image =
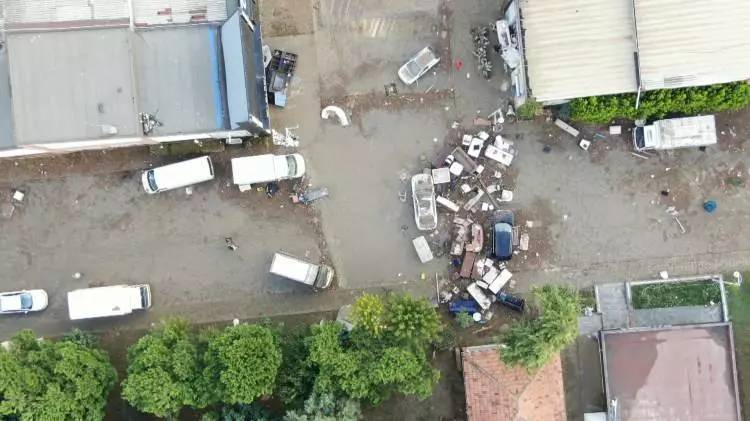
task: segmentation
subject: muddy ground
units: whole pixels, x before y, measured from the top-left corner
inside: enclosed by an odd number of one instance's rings
[[[41,314],[0,319],[0,338],[26,326],[48,335],[68,329],[64,292],[83,286],[148,281],[154,289],[154,309],[128,318],[79,325],[109,332],[145,327],[166,315],[181,314],[198,323],[335,309],[367,290],[405,289],[431,298],[434,294],[433,274],[450,271],[447,257],[419,265],[410,240],[417,236],[411,201],[398,199],[405,188],[404,177],[423,171],[448,142],[458,142],[454,121],[467,131],[479,131],[471,122],[508,103],[507,81],[497,56],[492,80],[485,80],[475,71],[469,29],[492,22],[500,14],[496,0],[419,0],[406,3],[394,0],[281,0],[259,2],[265,43],[300,54],[286,109],[271,109],[275,129],[295,128],[308,164],[309,184],[328,187],[331,195],[309,209],[291,205],[284,191],[271,199],[256,191],[240,194],[229,182],[227,161],[231,155],[289,150],[261,144],[248,151],[237,146],[212,154],[217,163],[217,180],[196,186],[191,196],[181,190],[149,197],[139,187],[139,170],[181,157],[152,157],[144,147],[0,162],[0,201],[8,202],[11,189],[22,188],[28,195],[10,220],[0,220],[0,262],[4,289],[43,287],[51,294],[50,308]],[[580,127],[595,142],[587,153],[543,116],[532,122],[505,123],[501,135],[515,142],[518,153],[510,169],[504,169],[505,182],[515,191],[511,207],[521,222],[532,221],[529,252],[511,261],[517,291],[524,292],[541,283],[562,282],[578,285],[653,277],[662,269],[676,275],[729,271],[750,261],[750,238],[745,234],[750,206],[746,189],[748,177],[744,144],[750,133],[750,111],[718,115],[720,142],[716,147],[650,155],[647,160],[632,155],[627,125],[620,136],[609,136],[606,127]],[[271,254],[280,248],[311,259],[328,259],[339,272],[336,289],[316,295],[266,274]],[[409,88],[397,81],[396,69],[425,45],[432,45],[441,55],[441,64]],[[352,125],[346,128],[320,118],[321,105],[340,104],[352,112]],[[706,214],[700,205],[710,198],[720,206],[714,214]],[[235,253],[224,248],[225,237],[230,235],[240,247]],[[385,85],[397,83],[398,96],[386,98]],[[450,216],[441,212],[443,224]]]

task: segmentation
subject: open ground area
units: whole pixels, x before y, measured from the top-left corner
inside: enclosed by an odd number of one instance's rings
[[[14,188],[27,193],[11,217],[0,219],[0,268],[3,290],[44,288],[50,296],[49,308],[43,313],[0,318],[0,341],[22,328],[32,328],[41,335],[57,335],[75,326],[106,333],[110,345],[120,330],[143,329],[166,316],[181,315],[197,324],[335,310],[367,291],[403,290],[435,299],[435,276],[447,277],[452,263],[445,252],[428,264],[420,264],[411,241],[418,236],[408,179],[447,155],[446,145],[460,145],[461,134],[481,131],[472,122],[509,103],[508,81],[498,54],[490,54],[496,70],[489,81],[476,71],[470,29],[493,22],[500,15],[499,2],[488,0],[273,0],[259,1],[265,44],[300,55],[286,108],[271,108],[274,129],[292,128],[299,137],[299,150],[307,162],[306,184],[327,187],[331,195],[308,206],[290,203],[293,182],[282,182],[281,191],[269,198],[264,191],[240,192],[231,181],[230,157],[261,153],[289,153],[293,150],[255,139],[212,154],[217,179],[195,186],[189,195],[183,189],[147,196],[141,185],[141,170],[182,158],[153,155],[144,147],[0,161],[0,203],[9,202]],[[487,168],[488,173],[503,169],[502,187],[514,191],[513,200],[507,204],[530,236],[529,250],[508,262],[518,293],[525,294],[535,286],[553,282],[585,287],[598,283],[656,278],[661,270],[675,276],[724,272],[747,267],[750,260],[750,202],[745,142],[750,136],[750,110],[717,115],[718,146],[633,156],[630,126],[624,123],[622,135],[610,135],[606,127],[580,126],[583,135],[595,141],[587,152],[543,115],[531,121],[505,122],[501,135],[513,141],[517,152],[511,167]],[[74,324],[67,319],[66,292],[84,287],[149,282],[154,293],[152,310],[121,318]],[[463,389],[451,355],[443,353],[436,359],[447,372],[432,400],[418,404],[407,398],[369,413],[375,419],[451,419],[461,413]],[[280,249],[311,261],[331,263],[337,274],[334,289],[317,293],[267,273],[272,255]],[[407,87],[397,79],[397,69],[425,45],[434,47],[442,61],[415,84]],[[593,338],[580,339],[563,361],[568,377],[599,352]],[[601,372],[566,378],[567,393],[596,393]],[[351,113],[352,124],[346,127],[320,117],[321,107],[336,104]],[[740,391],[747,395],[748,342],[739,339]],[[432,238],[441,250],[453,215],[439,208],[440,226]],[[569,417],[598,408],[569,395]],[[747,337],[749,315],[738,311],[737,336]],[[709,214],[701,207],[706,200],[716,200],[719,209]],[[387,95],[385,86],[395,82],[399,93]],[[227,236],[239,247],[233,251],[226,248]],[[750,306],[745,289],[737,299]],[[498,330],[494,328],[481,338],[488,341]]]

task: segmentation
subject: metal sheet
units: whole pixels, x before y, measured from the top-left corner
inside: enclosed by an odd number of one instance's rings
[[[105,134],[107,127],[111,126],[117,128],[117,136],[132,136],[138,134],[131,67],[129,31],[125,29],[95,29],[97,30],[7,34],[7,44],[10,67],[10,78],[13,95],[12,100],[15,141],[18,145],[70,140],[99,139],[111,137]]]
[[[163,125],[154,129],[152,136],[217,130],[227,128],[225,90],[222,76],[220,46],[217,27],[205,26],[156,29],[138,32],[134,37],[134,65],[137,81],[138,107],[140,111],[153,114]]]
[[[646,90],[704,85],[750,79],[750,2],[746,0],[715,0],[707,1],[661,0],[635,0],[642,78]]]
[[[632,4],[627,0],[523,0],[521,4],[522,24],[525,34],[525,50],[531,95],[541,102],[550,102],[579,97],[630,92],[636,89],[636,71],[634,62],[635,40]]]

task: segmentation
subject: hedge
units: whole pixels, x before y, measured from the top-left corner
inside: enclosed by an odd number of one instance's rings
[[[579,121],[594,123],[606,123],[616,119],[659,119],[669,116],[692,115],[741,109],[750,105],[750,85],[744,82],[721,84],[699,87],[657,90],[642,93],[639,108],[635,110],[636,94],[626,94],[580,98],[570,102],[571,119]]]

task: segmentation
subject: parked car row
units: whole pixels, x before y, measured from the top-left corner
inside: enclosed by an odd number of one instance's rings
[[[231,160],[233,180],[234,184],[241,186],[298,178],[305,174],[305,160],[300,154],[280,155],[265,154],[261,155],[235,158]],[[203,156],[143,171],[142,176],[143,187],[147,193],[152,194],[169,190],[186,187],[214,179],[214,171],[213,164],[209,156]]]
[[[127,315],[139,310],[146,310],[152,306],[151,290],[149,284],[139,284],[135,285],[119,285],[80,289],[68,292],[67,296],[68,310],[70,320],[77,320]],[[311,263],[282,252],[278,252],[274,255],[270,268],[270,273],[308,286],[315,291],[327,289],[332,283],[334,275],[334,269],[328,265]],[[24,314],[41,311],[48,307],[48,295],[43,289],[33,289],[0,293],[0,314]]]
[[[149,284],[139,285],[120,285],[73,290],[67,294],[69,316],[71,320],[75,320],[123,315],[132,313],[133,311],[146,309],[151,306],[151,294]],[[24,314],[45,310],[48,305],[48,295],[43,289],[35,289],[0,293],[0,314]]]

